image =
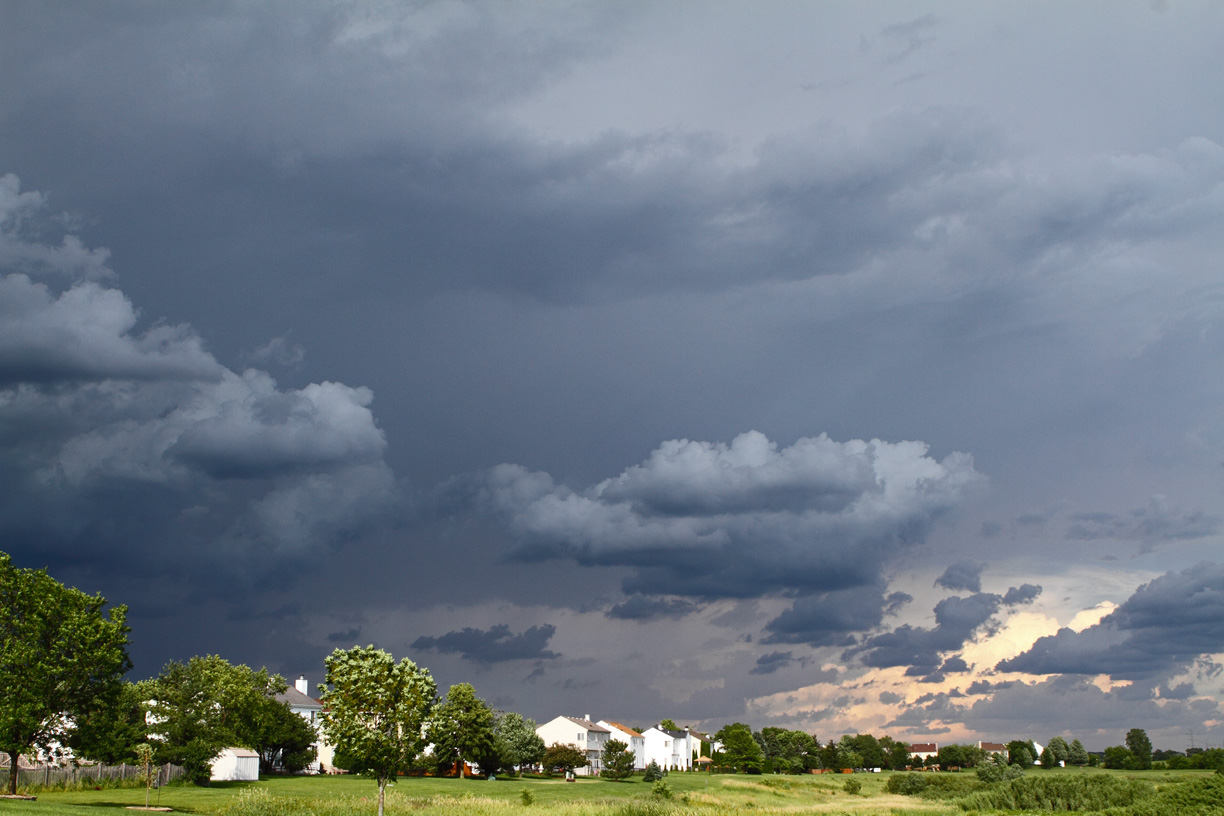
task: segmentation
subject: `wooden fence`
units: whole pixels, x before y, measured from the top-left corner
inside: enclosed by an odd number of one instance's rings
[[[56,767],[48,765],[31,768],[20,768],[18,772],[18,788],[39,787],[47,788],[66,787],[109,779],[125,780],[139,778],[141,774],[141,766],[133,764],[95,765]],[[155,785],[160,786],[183,775],[184,771],[180,765],[165,764],[158,767]],[[0,768],[0,790],[7,789],[10,772],[9,768]]]

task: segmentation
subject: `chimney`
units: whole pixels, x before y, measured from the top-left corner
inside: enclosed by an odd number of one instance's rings
[[[308,695],[309,683],[304,675],[300,675],[298,679],[294,683],[294,688],[302,694]]]
[[[585,714],[584,716],[584,720],[588,722],[590,722],[590,718],[589,714]]]

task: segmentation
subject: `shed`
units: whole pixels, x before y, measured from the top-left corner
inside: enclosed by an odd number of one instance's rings
[[[259,754],[252,750],[238,747],[230,747],[224,749],[213,763],[210,776],[211,781],[259,781]]]

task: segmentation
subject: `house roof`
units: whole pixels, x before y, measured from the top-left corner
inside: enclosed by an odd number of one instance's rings
[[[641,737],[643,735],[633,729],[618,722],[612,721],[607,721],[609,725],[633,737]]]
[[[909,746],[909,753],[921,753],[938,752],[938,747],[937,743],[914,743]]]
[[[985,742],[979,742],[979,748],[985,751],[992,752],[1001,752],[1006,751],[1006,745],[1001,743]]]
[[[674,739],[685,739],[690,732],[683,730],[678,730],[674,731],[665,729],[660,729]]]
[[[322,709],[322,704],[317,700],[304,694],[291,686],[282,693],[275,695],[275,699],[279,701],[288,703],[291,707]]]
[[[566,719],[584,728],[589,731],[604,733],[611,733],[608,729],[601,726],[596,723],[589,720],[572,717],[565,715],[561,715]]]

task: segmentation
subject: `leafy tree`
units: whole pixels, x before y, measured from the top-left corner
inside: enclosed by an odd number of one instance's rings
[[[937,756],[938,762],[941,768],[960,767],[972,767],[977,766],[981,752],[976,746],[953,744],[940,746]]]
[[[427,729],[427,738],[433,745],[433,753],[439,770],[448,767],[457,759],[460,777],[462,777],[464,760],[479,765],[483,774],[499,770],[503,760],[498,751],[494,732],[495,714],[484,700],[477,696],[472,684],[460,683],[450,687],[445,698],[434,710]]]
[[[305,718],[293,712],[287,703],[268,696],[256,705],[249,720],[241,724],[239,731],[240,741],[259,753],[261,772],[269,774],[277,764],[290,773],[300,771],[308,766],[316,757],[315,744],[318,738],[315,729]]]
[[[1067,764],[1081,767],[1089,764],[1089,755],[1081,742],[1077,739],[1073,739],[1068,749]]]
[[[601,775],[615,781],[623,780],[632,775],[635,755],[622,740],[611,739],[604,745],[603,760],[603,767]]]
[[[208,784],[211,765],[223,748],[233,745],[250,746],[250,729],[258,708],[273,694],[283,691],[286,687],[283,679],[262,669],[255,671],[244,665],[233,665],[219,656],[192,657],[186,664],[173,661],[167,664],[157,678],[138,685],[148,703],[150,715],[150,733],[158,737],[157,760],[183,765],[187,777],[196,784]]]
[[[882,750],[885,754],[885,767],[894,770],[902,770],[907,766],[911,764],[908,744],[904,742],[895,740],[889,736],[883,736],[879,741]]]
[[[90,716],[114,703],[123,674],[131,668],[127,647],[126,606],[114,606],[104,613],[105,599],[60,584],[42,570],[14,568],[9,555],[0,553],[0,631],[3,635],[0,658],[0,752],[8,753],[11,768],[18,768],[18,757],[36,747],[44,748],[67,739],[76,718]],[[16,794],[17,773],[9,773],[9,794]]]
[[[1043,768],[1050,769],[1058,767],[1058,762],[1055,754],[1047,745],[1041,752],[1039,760]]]
[[[387,781],[416,758],[424,747],[424,729],[434,703],[436,685],[429,672],[405,658],[397,664],[388,652],[369,646],[335,651],[326,658],[326,688],[321,696],[323,730],[329,742],[342,752],[351,770],[371,773],[378,781],[378,815],[383,816]]]
[[[1105,749],[1104,756],[1104,767],[1108,769],[1124,769],[1131,765],[1136,764],[1134,756],[1130,750],[1124,746],[1110,746]]]
[[[145,808],[149,808],[149,792],[155,778],[154,752],[152,746],[147,743],[142,743],[134,747],[137,763],[140,768],[140,779],[145,783],[146,791]]]
[[[766,763],[771,761],[776,770],[792,773],[800,773],[810,767],[816,767],[819,761],[817,755],[819,746],[811,735],[799,730],[792,730],[776,727],[767,727],[753,735],[762,749]]]
[[[1138,763],[1138,769],[1150,769],[1152,761],[1152,745],[1145,730],[1140,728],[1131,728],[1127,733],[1125,739],[1126,745]]]
[[[663,719],[659,724],[659,728],[662,730],[666,730],[675,731],[680,730],[676,723],[672,719],[668,718],[669,719]]]
[[[1010,764],[1020,765],[1024,767],[1030,766],[1036,761],[1037,757],[1033,743],[1029,740],[1012,740],[1007,745],[1007,753]]]
[[[1050,739],[1047,747],[1051,752],[1057,764],[1060,763],[1069,764],[1069,747],[1065,739],[1061,736],[1055,736]]]
[[[74,729],[66,743],[77,757],[112,765],[138,760],[138,748],[148,739],[148,727],[146,723],[144,699],[139,686],[129,682],[121,682],[111,702],[79,716]]]
[[[735,723],[725,726],[717,732],[715,738],[723,744],[724,761],[741,772],[759,773],[764,759],[763,752],[754,738],[750,727],[742,723]]]
[[[589,763],[585,752],[574,745],[566,744],[555,744],[546,748],[542,762],[545,770],[550,772],[559,770],[568,774],[581,767],[586,767]]]
[[[987,784],[1019,778],[1024,776],[1024,770],[1018,765],[1009,765],[1001,755],[993,753],[984,757],[977,767],[975,772],[979,780]]]
[[[534,766],[542,760],[545,750],[544,742],[535,731],[536,723],[532,720],[514,712],[507,712],[498,717],[494,729],[499,749],[506,766],[515,767]]]

